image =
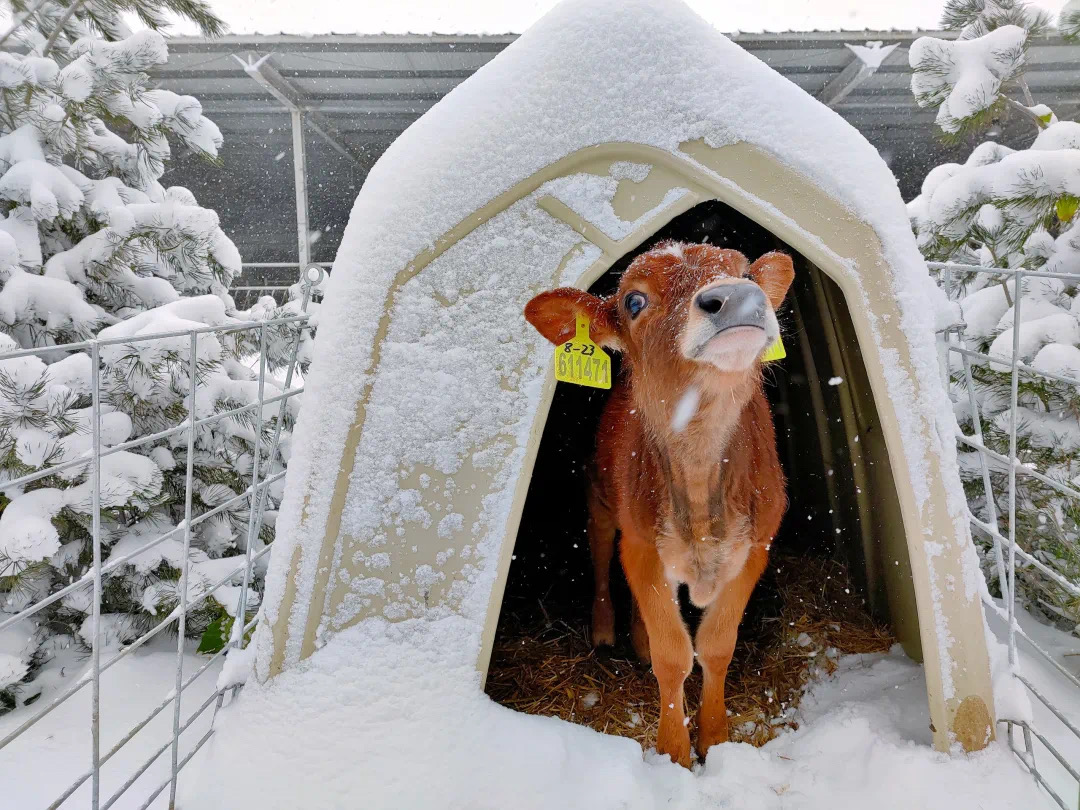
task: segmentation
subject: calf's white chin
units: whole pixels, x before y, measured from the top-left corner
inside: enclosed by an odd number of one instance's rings
[[[719,370],[729,372],[745,370],[758,360],[768,343],[768,337],[765,329],[753,326],[740,326],[727,329],[715,335],[707,341],[693,359],[710,364]]]

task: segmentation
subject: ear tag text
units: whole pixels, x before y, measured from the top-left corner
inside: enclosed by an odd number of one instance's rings
[[[775,342],[766,349],[762,356],[762,362],[774,362],[786,358],[786,351],[781,337],[779,335]]]
[[[595,388],[611,389],[611,360],[609,355],[590,339],[590,320],[587,315],[578,314],[576,321],[576,333],[574,338],[556,347],[555,354],[557,380]]]

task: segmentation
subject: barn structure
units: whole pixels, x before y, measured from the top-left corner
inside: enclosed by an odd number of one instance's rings
[[[221,167],[209,166],[193,155],[176,156],[165,181],[190,187],[202,204],[218,212],[225,230],[238,246],[246,262],[242,287],[286,286],[295,282],[297,261],[333,262],[355,196],[375,162],[400,134],[452,90],[512,44],[518,35],[302,35],[277,34],[171,38],[168,63],[154,72],[160,87],[196,97],[224,134]],[[976,136],[948,146],[934,134],[934,111],[917,107],[910,88],[907,48],[922,32],[903,31],[736,33],[730,39],[843,117],[873,144],[896,175],[904,199],[913,199],[928,171],[942,162],[964,160],[977,141]],[[1063,121],[1080,114],[1080,88],[1074,67],[1080,59],[1080,45],[1067,43],[1053,32],[1033,38],[1028,51],[1027,80],[1033,95],[1053,108]],[[987,136],[1013,148],[1025,148],[1033,137],[1029,124],[1017,115]],[[955,32],[926,32],[949,40]]]
[[[981,749],[994,735],[993,703],[977,567],[956,462],[952,420],[933,335],[951,316],[916,249],[896,181],[875,147],[828,107],[681,8],[593,0],[558,8],[424,114],[386,150],[365,180],[334,260],[293,455],[257,641],[256,674],[264,680],[300,663],[339,631],[371,618],[400,621],[458,615],[468,620],[477,668],[485,670],[533,469],[554,392],[550,349],[520,315],[534,293],[562,284],[601,290],[634,254],[662,236],[718,242],[752,254],[778,245],[797,257],[790,354],[803,383],[787,387],[781,409],[804,420],[784,450],[812,480],[875,608],[888,616],[911,654],[923,658],[936,746]],[[636,23],[644,14],[657,21],[646,30]]]

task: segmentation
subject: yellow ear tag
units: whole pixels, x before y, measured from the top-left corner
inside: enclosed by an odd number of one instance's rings
[[[555,347],[556,380],[597,388],[611,389],[611,363],[610,356],[590,339],[590,321],[587,315],[577,314],[575,338]]]
[[[780,360],[786,358],[786,351],[781,337],[779,335],[776,340],[762,355],[762,362],[771,362]]]

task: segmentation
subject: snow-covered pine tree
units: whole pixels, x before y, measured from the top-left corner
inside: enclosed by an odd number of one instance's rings
[[[1058,23],[1059,32],[1068,40],[1075,41],[1080,38],[1080,0],[1069,0],[1062,9]]]
[[[1031,124],[1033,140],[1027,149],[1015,150],[989,140],[979,144],[963,164],[943,164],[930,171],[908,209],[920,248],[926,259],[1058,273],[1080,273],[1080,123],[1058,120],[1051,108],[1035,102],[1023,77],[1028,40],[1048,29],[1049,19],[1020,0],[948,0],[942,25],[960,32],[953,42],[924,36],[911,47],[912,90],[921,106],[937,107],[937,125],[946,139],[977,133],[1005,116],[1020,115]],[[954,273],[941,279],[963,313],[965,346],[1002,360],[972,365],[972,376],[986,443],[1004,456],[1009,452],[1010,365],[1017,292],[1015,284],[986,273]],[[1024,372],[1019,383],[1018,453],[1021,464],[1074,489],[1080,481],[1080,393],[1075,386]],[[1020,305],[1020,361],[1037,369],[1074,378],[1080,376],[1080,293],[1074,284],[1037,275],[1024,280]],[[1017,475],[1017,540],[1024,549],[1066,580],[1080,584],[1080,503],[1033,476]],[[1080,633],[1080,600],[1020,560],[1017,574],[1018,592],[1030,607],[1069,629]],[[973,513],[986,522],[992,519],[985,504],[978,454],[961,444],[960,459]],[[972,417],[961,357],[950,352],[953,396],[957,418],[971,433]],[[1007,515],[1007,467],[1000,463],[991,467],[998,515]],[[998,566],[991,541],[979,537],[985,572],[993,592],[1000,593]],[[1080,34],[1080,3],[1074,0],[1063,10],[1058,29],[1066,37]]]
[[[23,52],[0,52],[0,351],[52,346],[91,337],[122,338],[280,316],[282,309],[264,304],[239,314],[226,290],[240,270],[240,256],[211,211],[200,207],[188,189],[162,186],[160,179],[174,146],[216,161],[222,136],[194,98],[151,87],[147,72],[168,59],[162,28],[170,14],[191,18],[213,35],[222,25],[199,0],[49,0],[44,5],[16,0],[11,9],[15,25],[4,39],[24,44]],[[59,470],[19,487],[3,484],[74,459],[86,459],[91,449],[91,355],[59,349],[0,361],[0,621],[88,574],[92,561],[90,464]],[[103,585],[103,644],[125,643],[165,619],[177,604],[184,535],[175,529],[184,517],[187,432],[107,455],[101,460],[103,558],[117,560],[172,530],[174,534],[107,573]],[[190,337],[114,343],[100,347],[101,441],[105,448],[181,425],[193,406],[197,418],[252,404],[257,395],[258,332],[198,335],[195,403],[190,399]],[[284,469],[284,456],[270,451],[280,405],[264,406],[261,436],[256,437],[256,409],[196,429],[192,513],[196,518],[238,496],[249,484],[257,441],[262,478]],[[35,696],[34,673],[61,646],[93,644],[89,621],[92,591],[88,586],[0,632],[0,712]],[[204,593],[237,566],[245,545],[249,508],[243,500],[193,528],[190,596]],[[239,588],[227,581],[188,618],[187,631],[211,650],[228,637]],[[295,327],[267,329],[267,366],[273,371],[287,361]],[[269,492],[268,515],[258,546],[270,539],[280,484]],[[131,33],[120,16],[133,11],[147,28]],[[282,427],[285,439],[296,409],[292,399]],[[265,396],[281,391],[270,379]]]

